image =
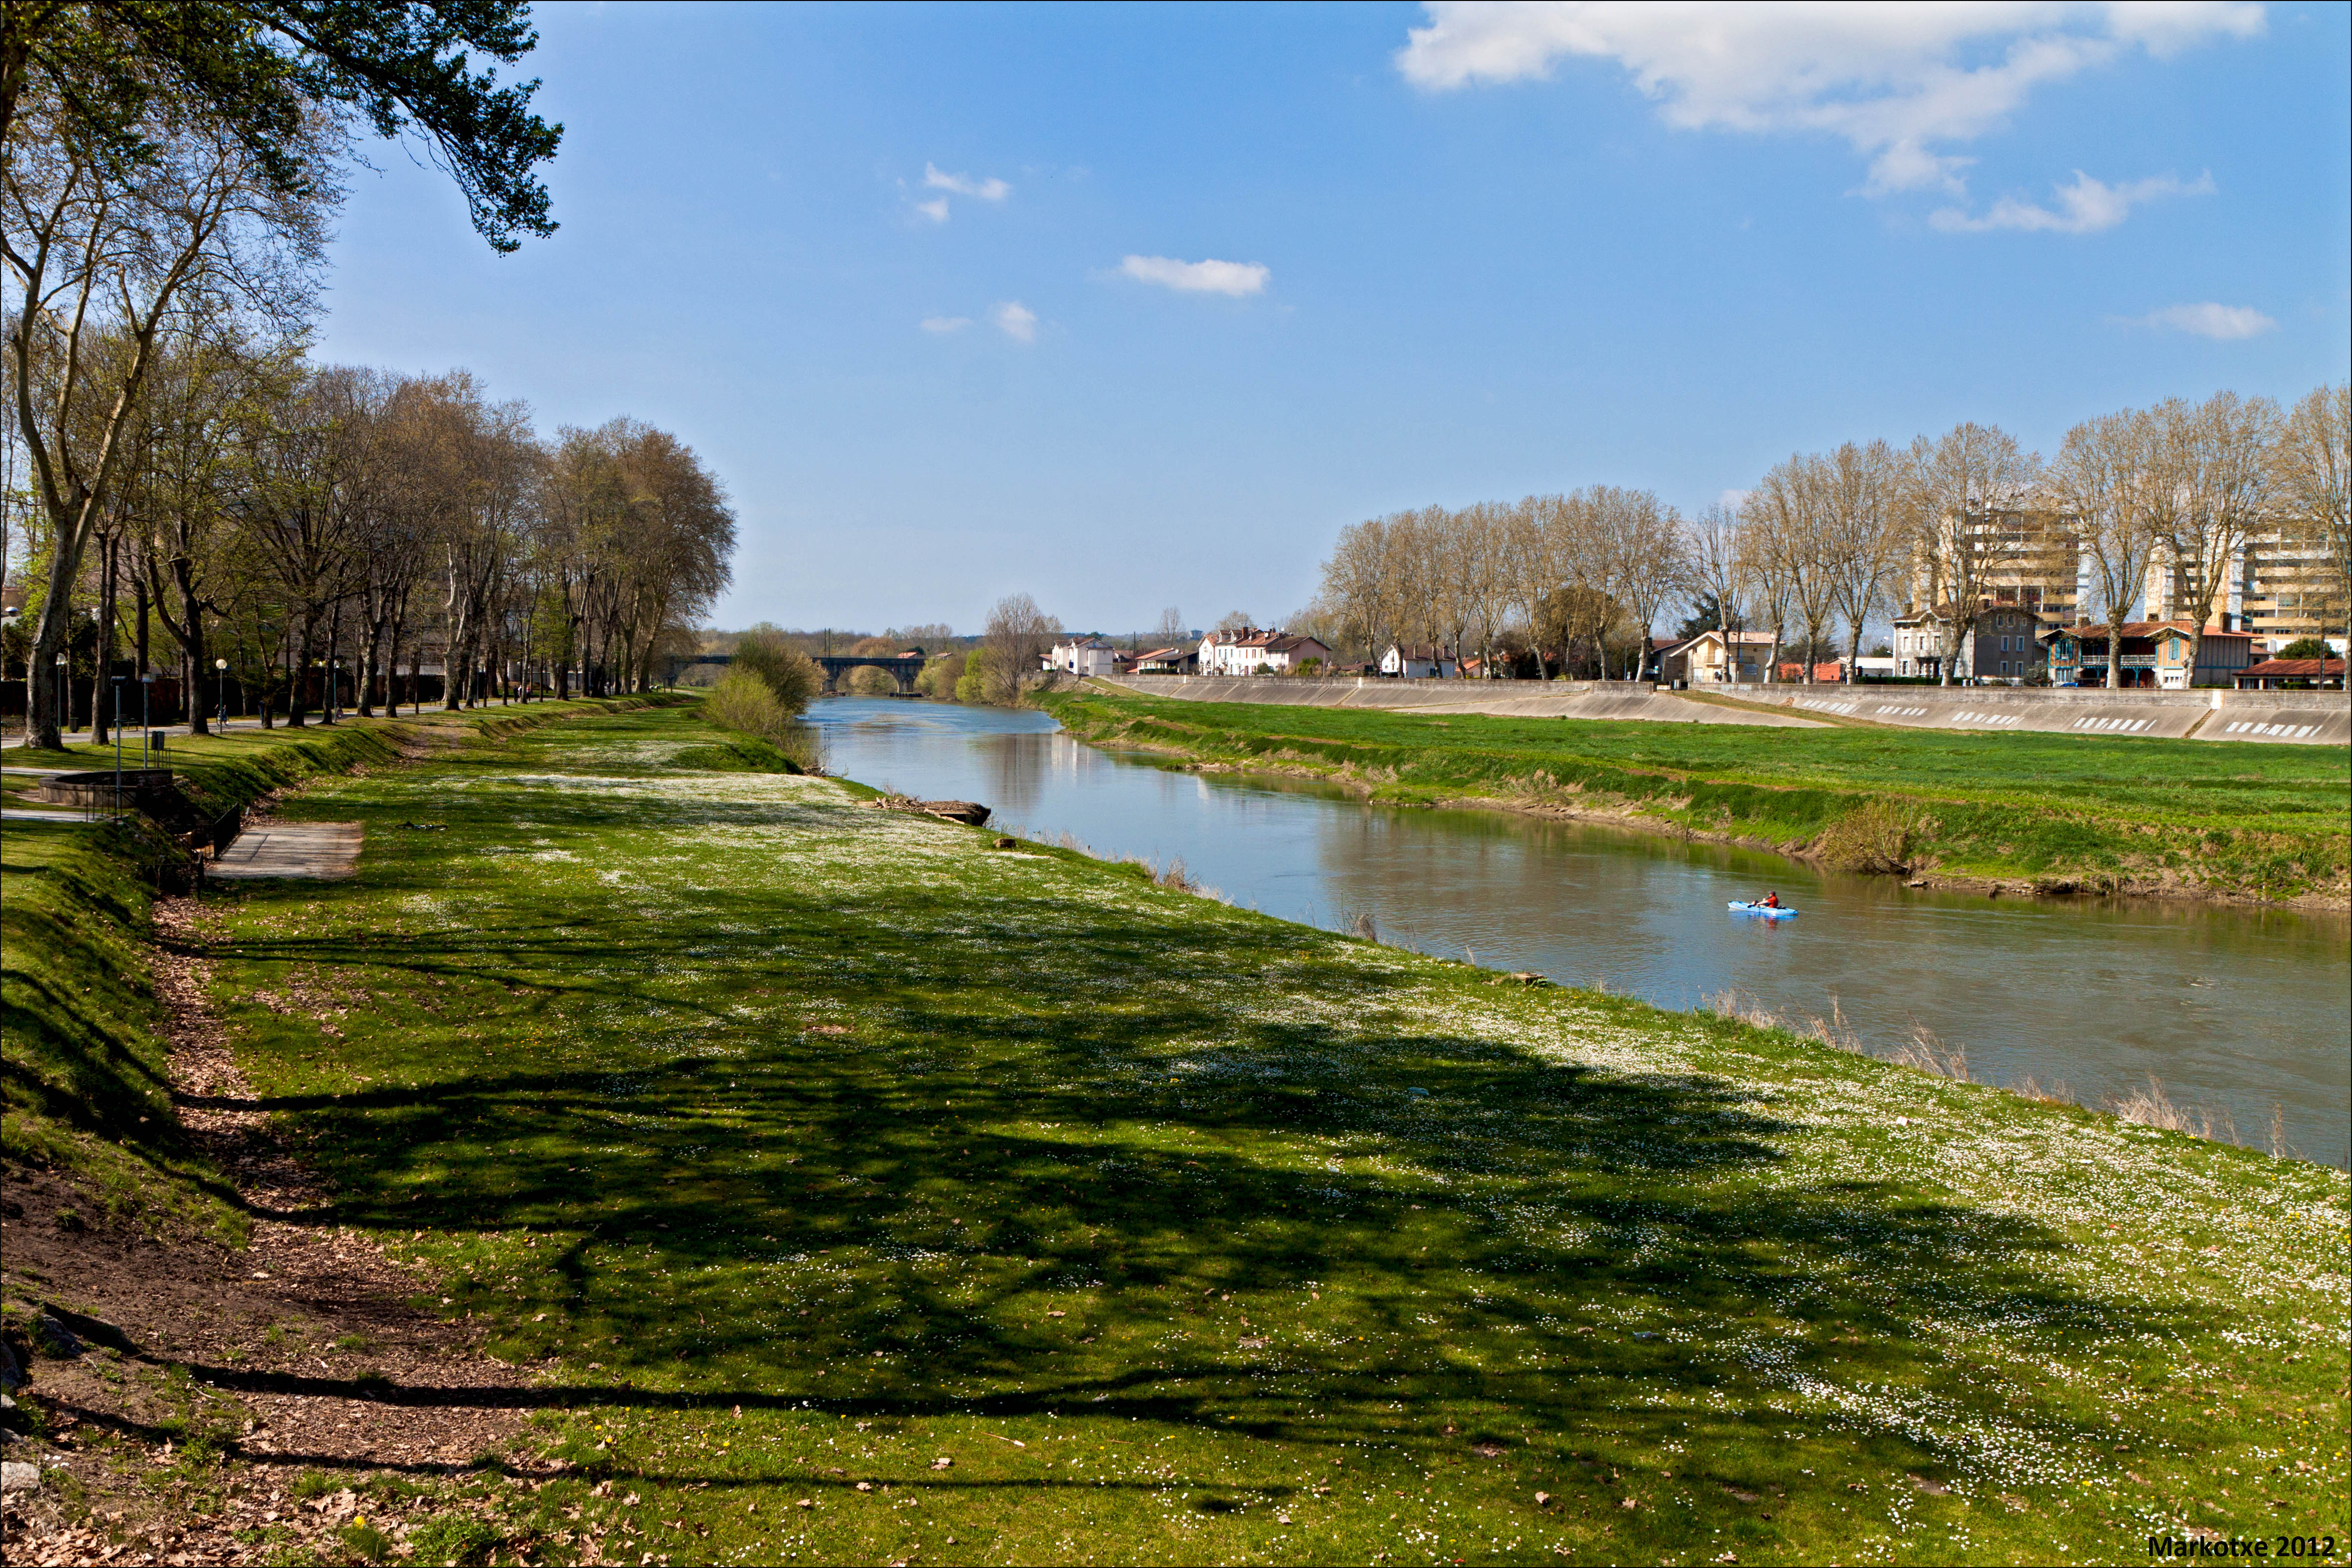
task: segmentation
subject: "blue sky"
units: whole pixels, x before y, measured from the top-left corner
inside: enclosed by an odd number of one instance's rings
[[[723,476],[741,518],[735,584],[714,621],[870,626],[941,619],[972,631],[999,595],[1026,590],[1067,624],[1124,633],[1175,604],[1197,625],[1234,608],[1274,618],[1306,603],[1336,530],[1369,515],[1607,482],[1650,487],[1687,510],[1742,487],[1788,452],[1989,421],[2048,451],[2080,417],[2223,386],[2284,398],[2347,375],[2352,330],[2352,7],[1642,6],[795,7],[541,5],[541,109],[567,128],[551,181],[561,233],[501,259],[474,237],[446,182],[388,146],[352,182],[319,353],[420,372],[466,365],[552,429],[629,414],[677,432]]]

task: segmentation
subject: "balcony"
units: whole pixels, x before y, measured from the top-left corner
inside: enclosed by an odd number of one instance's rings
[[[2127,654],[2122,656],[2121,663],[2124,668],[2152,668],[2158,666],[2158,657],[2153,654]],[[2078,657],[2080,667],[2104,668],[2108,665],[2108,655],[2086,653]],[[2053,662],[2063,664],[2066,661],[2061,657]]]

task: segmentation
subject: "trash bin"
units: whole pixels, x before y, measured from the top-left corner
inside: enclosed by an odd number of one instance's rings
[[[167,731],[151,731],[148,737],[149,750],[159,751],[165,749]]]

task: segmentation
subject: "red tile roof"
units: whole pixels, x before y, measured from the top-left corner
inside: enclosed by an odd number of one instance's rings
[[[2341,658],[2271,658],[2239,670],[2237,674],[2249,677],[2305,678],[2340,677],[2346,672],[2347,661]]]

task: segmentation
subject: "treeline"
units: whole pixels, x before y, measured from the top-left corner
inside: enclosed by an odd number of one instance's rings
[[[1998,428],[1969,423],[1900,447],[1881,440],[1794,455],[1771,468],[1736,507],[1712,506],[1688,519],[1648,491],[1603,485],[1513,501],[1402,511],[1345,528],[1324,568],[1318,603],[1294,624],[1370,658],[1390,642],[1435,645],[1497,665],[1535,663],[1542,670],[1635,676],[1663,609],[1687,602],[1695,611],[1685,628],[1769,633],[1776,671],[1784,641],[1803,647],[1808,679],[1816,652],[1843,640],[1851,673],[1867,626],[1905,606],[1941,607],[1944,679],[1983,608],[2031,584],[2059,584],[2070,603],[2079,574],[2093,590],[2077,613],[2120,625],[2143,600],[2152,572],[2169,578],[2168,597],[2201,627],[2211,621],[2252,549],[2315,631],[2342,630],[2347,599],[2347,477],[2352,455],[2346,386],[2318,387],[2290,409],[2223,392],[2198,405],[2179,399],[2079,424],[2048,463]]]
[[[445,700],[462,704],[530,668],[563,683],[632,686],[724,582],[733,525],[717,483],[675,438],[626,422],[539,442],[519,405],[493,402],[465,374],[419,378],[310,363],[304,353],[345,168],[362,137],[412,138],[459,188],[476,230],[499,251],[554,230],[540,171],[562,136],[530,110],[536,81],[500,82],[492,63],[518,64],[537,41],[521,0],[347,6],[323,30],[317,7],[259,0],[235,7],[62,3],[9,8],[0,79],[0,243],[12,287],[5,305],[6,453],[0,559],[31,567],[14,653],[26,668],[32,739],[55,747],[77,669],[89,691],[157,659],[177,666],[199,725],[220,668],[298,721],[321,690],[388,700],[390,667],[431,647],[445,665]]]
[[[23,541],[31,590],[25,617],[52,636],[13,635],[9,658],[31,665],[39,695],[60,651],[81,677],[174,672],[200,731],[209,709],[233,703],[300,725],[315,707],[331,703],[366,713],[432,699],[452,710],[490,699],[640,690],[658,679],[657,658],[691,649],[692,628],[727,582],[736,524],[721,487],[693,451],[670,435],[626,418],[541,440],[521,404],[492,401],[469,374],[410,377],[361,367],[312,365],[294,347],[257,345],[216,331],[167,346],[150,367],[121,430],[113,483],[77,563],[41,509],[31,510]]]

